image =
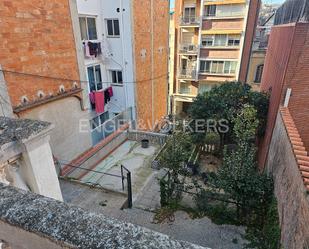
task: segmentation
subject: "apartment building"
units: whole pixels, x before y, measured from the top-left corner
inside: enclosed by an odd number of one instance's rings
[[[136,127],[150,131],[167,112],[168,26],[168,0],[157,1],[151,0],[146,1],[72,0],[28,1],[24,0],[12,1],[5,0],[0,2],[0,73],[1,115],[46,121],[54,124],[50,139],[53,155],[59,160],[70,161],[109,136],[118,129],[121,123],[137,120]]]
[[[89,93],[112,88],[113,93],[106,105],[105,111],[98,116],[92,117],[103,122],[127,110],[132,110],[132,119],[137,121],[137,129],[152,130],[157,122],[161,120],[167,113],[168,43],[168,0],[159,1],[151,0],[144,1],[138,0],[133,1],[127,0],[112,1],[92,0],[77,0],[79,20],[81,32],[80,45],[84,51],[84,65],[89,83],[88,88]],[[87,50],[92,49],[100,46],[98,53],[89,54]]]
[[[83,66],[83,61],[76,47],[77,42],[76,35],[79,31],[79,27],[76,23],[77,17],[77,9],[73,1],[61,0],[39,1],[18,0],[10,1],[0,1],[0,63],[1,69],[0,73],[1,83],[0,91],[1,115],[24,119],[26,118],[50,122],[55,126],[51,133],[51,144],[53,156],[65,160],[70,160],[92,146],[92,140],[90,132],[80,133],[80,120],[90,120],[89,105],[88,97],[86,93],[86,76]]]
[[[175,76],[173,96],[173,112],[176,114],[186,114],[191,102],[199,94],[209,90],[214,86],[227,81],[239,81],[244,82],[246,78],[250,55],[251,45],[257,20],[260,0],[177,0],[175,8],[176,22],[176,37],[177,41],[175,63]]]

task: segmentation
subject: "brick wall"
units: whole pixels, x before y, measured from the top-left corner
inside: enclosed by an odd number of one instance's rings
[[[295,28],[293,44],[288,66],[286,71],[286,75],[284,81],[284,87],[282,93],[282,102],[284,101],[286,89],[291,87],[292,93],[289,104],[289,109],[294,120],[297,128],[304,142],[306,149],[309,150],[309,96],[309,29],[309,23],[298,23]]]
[[[6,72],[5,76],[12,105],[15,107],[21,105],[21,96],[26,96],[31,102],[39,99],[38,94],[39,89],[44,92],[45,96],[59,94],[59,85],[63,85],[68,90],[73,88],[73,82],[79,80],[79,75],[76,54],[69,4],[69,0],[51,0],[47,1],[35,0],[2,0],[0,3],[0,63],[4,70],[59,78],[74,79],[74,81],[60,80]]]
[[[309,149],[309,129],[308,125],[309,119],[309,101],[308,97],[309,89],[309,46],[308,35],[309,23],[296,23],[291,24],[279,25],[273,27],[270,36],[268,48],[265,60],[263,76],[262,75],[261,91],[270,92],[270,103],[266,133],[260,143],[259,156],[259,163],[262,168],[266,159],[279,105],[283,103],[286,93],[287,88],[292,88],[292,95],[290,99],[289,106],[291,114],[295,121],[296,126],[299,130],[300,134],[303,139],[306,149]]]
[[[241,63],[239,75],[239,81],[244,82],[246,81],[247,73],[249,67],[251,51],[251,48],[255,33],[255,30],[257,23],[261,1],[259,0],[251,0],[249,6],[249,11],[247,21],[247,28],[246,26],[244,45],[242,53]]]
[[[216,20],[217,19],[209,20],[204,20],[202,24],[202,28],[203,30],[220,29],[229,29],[242,30],[245,24],[244,21],[245,20],[241,18],[239,19],[225,19],[227,20],[222,19]]]
[[[136,84],[137,108],[137,117],[139,121],[139,128],[149,130],[153,127],[154,124],[167,114],[167,97],[168,75],[168,36],[169,4],[167,0],[133,0],[134,22],[134,42],[135,64],[135,70],[137,85]],[[151,9],[151,3],[153,3],[153,26],[152,28]],[[152,49],[152,38],[153,40],[153,52]]]

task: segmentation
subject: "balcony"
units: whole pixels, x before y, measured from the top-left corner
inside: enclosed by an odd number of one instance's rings
[[[203,17],[203,19],[241,19],[245,17],[245,13],[233,12],[224,12],[219,14],[213,15],[208,15],[204,14]]]
[[[179,52],[181,54],[193,54],[193,55],[198,53],[198,48],[200,48],[196,45],[192,44],[183,44],[185,45],[180,45]]]
[[[195,16],[184,16],[180,18],[180,26],[190,26],[199,27],[200,23],[200,18]]]
[[[179,77],[178,77],[179,79],[190,80],[195,80],[197,76],[197,72],[196,70],[188,69],[181,69],[179,73]]]
[[[205,0],[204,3],[204,5],[220,5],[235,4],[245,4],[246,2],[246,0]]]

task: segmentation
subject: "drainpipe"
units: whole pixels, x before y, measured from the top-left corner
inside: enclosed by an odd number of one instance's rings
[[[120,0],[120,13],[121,11],[120,19],[122,30],[120,36],[121,36],[122,50],[122,59],[123,67],[122,65],[123,71],[123,82],[124,82],[123,86],[125,91],[124,90],[125,98],[125,109],[129,108],[128,107],[127,105],[128,101],[128,87],[127,76],[126,65],[125,54],[124,56],[125,51],[124,34],[124,24],[123,19],[124,21],[123,14],[123,0]]]
[[[152,50],[151,57],[151,82],[152,106],[152,130],[154,127],[154,33],[154,15],[153,17],[154,9],[154,4],[153,0],[151,0],[151,52]]]

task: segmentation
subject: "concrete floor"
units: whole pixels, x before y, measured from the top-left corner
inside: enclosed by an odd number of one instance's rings
[[[121,176],[121,169],[120,165],[124,166],[131,172],[132,184],[133,195],[139,192],[140,189],[144,186],[145,182],[152,172],[151,166],[151,162],[159,148],[158,146],[151,146],[146,149],[142,148],[139,142],[129,140],[124,143],[120,146],[94,168],[93,170],[110,174]],[[121,178],[103,174],[92,172],[90,172],[83,177],[82,176],[81,182],[87,183],[98,184],[107,189],[115,191],[123,192],[122,187],[122,183]],[[125,188],[124,192],[128,191]],[[125,183],[126,186],[126,180]]]
[[[108,191],[101,189],[94,188],[75,182],[64,180],[60,180],[60,185],[63,197],[65,202],[74,205],[79,206],[87,210],[99,213],[105,213],[110,214],[114,212],[115,210],[119,211],[127,200],[127,196],[123,194]]]

